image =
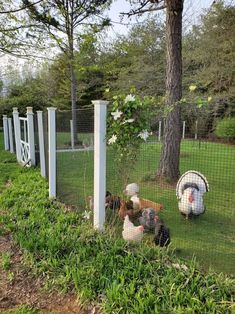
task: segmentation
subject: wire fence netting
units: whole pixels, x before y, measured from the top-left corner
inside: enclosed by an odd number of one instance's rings
[[[93,164],[94,154],[94,108],[77,109],[75,112],[77,123],[73,126],[72,119],[72,111],[57,111],[56,117],[57,139],[56,137],[57,151],[56,157],[57,167],[57,191],[58,199],[69,205],[82,209],[89,207],[89,201],[93,193],[93,174],[94,168]]]
[[[235,247],[234,242],[235,205],[233,200],[235,196],[235,147],[231,144],[211,140],[199,119],[187,125],[182,124],[182,137],[180,155],[180,174],[182,175],[189,171],[195,172],[197,176],[187,177],[181,180],[185,183],[178,186],[180,191],[176,191],[177,182],[172,182],[168,180],[160,180],[157,174],[162,147],[164,132],[164,120],[160,117],[150,127],[151,131],[147,139],[136,150],[136,158],[125,165],[117,162],[118,156],[112,145],[107,145],[106,164],[106,185],[107,189],[106,208],[106,224],[111,224],[117,227],[117,235],[122,236],[123,216],[120,212],[120,207],[124,204],[123,210],[131,210],[135,208],[130,202],[133,195],[126,195],[125,191],[127,184],[136,183],[139,188],[137,195],[146,208],[156,207],[155,214],[170,233],[170,250],[174,250],[179,257],[190,258],[195,257],[202,268],[207,269],[211,267],[216,270],[234,274]],[[80,210],[88,209],[92,211],[94,168],[94,108],[76,110],[77,130],[73,135],[72,111],[57,111],[57,197],[64,203]],[[144,236],[150,246],[156,243],[156,229],[144,230]],[[137,226],[143,223],[143,209],[139,213],[135,212],[131,220]],[[207,190],[201,194],[197,174],[202,175]],[[192,202],[192,193],[195,211],[185,215]]]
[[[130,163],[130,170],[125,179],[113,174],[124,173],[115,164],[108,148],[107,161],[107,189],[115,195],[126,201],[124,213],[133,213],[133,222],[137,225],[151,222],[143,220],[143,210],[139,215],[129,211],[129,200],[134,198],[123,195],[127,183],[135,183],[140,187],[137,195],[139,199],[143,199],[147,202],[145,207],[157,207],[157,217],[164,225],[166,230],[170,231],[170,249],[174,249],[177,254],[185,258],[194,256],[203,269],[207,269],[211,267],[216,270],[234,274],[235,247],[234,243],[235,207],[233,199],[235,195],[235,146],[230,144],[212,141],[209,136],[205,135],[205,129],[199,127],[199,121],[195,121],[195,125],[182,128],[182,137],[180,155],[180,171],[181,175],[191,170],[189,174],[183,176],[177,190],[177,182],[162,180],[157,176],[162,146],[162,137],[164,133],[164,122],[162,121],[159,135],[159,128],[153,129],[146,141],[141,144],[134,166]],[[156,235],[155,230],[146,228],[143,236],[153,244]],[[128,166],[125,171],[128,172]]]

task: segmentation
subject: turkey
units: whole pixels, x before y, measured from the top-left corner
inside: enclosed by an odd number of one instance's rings
[[[188,218],[192,216],[197,216],[205,212],[205,207],[203,201],[203,194],[209,191],[209,185],[207,180],[204,175],[199,172],[191,170],[183,174],[178,181],[176,188],[176,195],[179,200],[179,211]]]

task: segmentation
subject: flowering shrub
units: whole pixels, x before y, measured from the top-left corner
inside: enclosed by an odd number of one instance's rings
[[[119,169],[119,173],[127,182],[128,176],[133,169],[138,156],[139,149],[141,144],[146,141],[150,134],[150,122],[153,111],[153,98],[149,97],[142,98],[131,94],[126,96],[114,96],[114,101],[111,108],[111,112],[108,118],[107,144],[115,150],[115,160]]]

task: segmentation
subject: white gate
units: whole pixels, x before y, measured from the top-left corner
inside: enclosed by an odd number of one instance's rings
[[[21,157],[21,161],[24,165],[31,166],[31,162],[29,145],[29,141],[28,126],[28,119],[25,117],[19,117],[20,125],[20,131],[21,129],[20,136],[20,147]]]
[[[17,158],[18,162],[19,162],[25,166],[28,166],[35,165],[35,155],[34,132],[34,127],[33,114],[32,107],[27,107],[27,112],[26,117],[19,117],[18,109],[17,108],[13,108],[14,125],[15,133],[16,148]]]

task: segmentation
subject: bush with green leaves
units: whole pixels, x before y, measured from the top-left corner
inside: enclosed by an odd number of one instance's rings
[[[219,121],[216,127],[215,134],[219,137],[224,138],[230,140],[231,140],[235,139],[235,117],[231,117],[227,118],[222,119],[224,120]]]
[[[108,117],[107,143],[115,152],[115,162],[121,178],[127,181],[128,177],[134,166],[138,156],[140,145],[145,141],[146,141],[150,134],[151,117],[153,116],[153,111],[154,97],[142,97],[130,94],[128,95],[119,95],[113,97],[114,101],[111,108],[111,111]]]

